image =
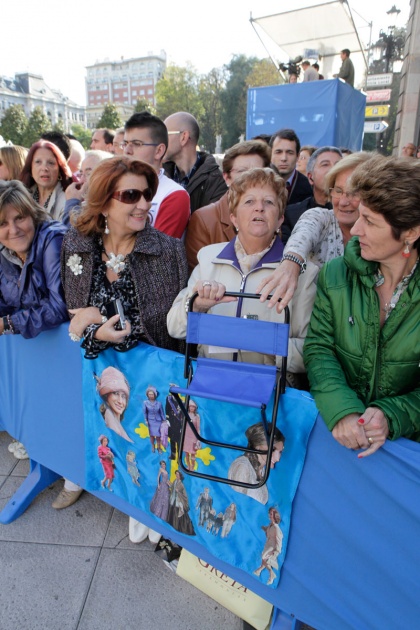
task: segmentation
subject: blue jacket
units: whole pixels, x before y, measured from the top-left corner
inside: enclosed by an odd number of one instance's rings
[[[23,268],[11,261],[5,254],[4,248],[0,248],[0,317],[9,314],[15,331],[26,338],[33,338],[43,331],[57,326],[68,319],[68,314],[60,277],[60,255],[61,247],[66,228],[62,223],[55,221],[47,221],[40,224],[36,229],[34,238]]]

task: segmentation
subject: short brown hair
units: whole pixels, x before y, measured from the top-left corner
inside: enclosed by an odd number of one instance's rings
[[[391,228],[393,236],[396,240],[400,240],[402,232],[420,226],[420,165],[416,160],[411,161],[397,157],[386,157],[377,153],[355,170],[350,179],[350,188],[352,192],[357,192],[363,204],[367,206],[372,211],[382,215]],[[414,244],[415,248],[420,249],[420,238]]]
[[[268,167],[271,162],[271,149],[268,144],[261,140],[250,140],[235,144],[229,149],[225,153],[222,164],[223,173],[229,174],[233,166],[233,162],[238,156],[247,155],[257,155],[262,158],[264,167]]]
[[[4,208],[9,205],[19,212],[22,217],[31,216],[35,227],[45,221],[51,221],[51,216],[41,208],[37,202],[33,199],[30,193],[23,184],[23,183],[17,180],[0,181],[0,222],[3,218],[4,214]]]
[[[248,190],[257,186],[264,186],[268,185],[272,187],[276,194],[279,207],[279,217],[283,216],[285,207],[287,203],[287,192],[284,180],[270,168],[253,168],[240,175],[231,185],[228,192],[228,200],[230,212],[235,215],[240,199]]]
[[[123,175],[130,173],[141,176],[142,175],[146,178],[148,186],[152,191],[154,197],[158,187],[158,177],[153,167],[145,162],[131,157],[127,155],[122,155],[107,159],[102,161],[96,166],[90,178],[87,198],[83,205],[82,212],[75,217],[74,224],[77,230],[82,234],[87,236],[96,233],[103,234],[105,227],[105,219],[102,213],[111,199],[112,195],[116,190],[119,181]]]

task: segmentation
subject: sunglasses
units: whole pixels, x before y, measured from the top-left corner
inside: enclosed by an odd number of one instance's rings
[[[153,198],[153,191],[149,188],[143,190],[133,189],[129,189],[120,191],[116,191],[110,198],[115,199],[125,204],[136,204],[143,196],[146,202],[150,202]]]

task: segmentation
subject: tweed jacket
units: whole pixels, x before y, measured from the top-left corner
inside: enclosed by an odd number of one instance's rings
[[[138,307],[145,335],[149,344],[173,350],[181,350],[183,345],[169,336],[166,325],[166,316],[177,294],[187,285],[187,264],[184,247],[181,241],[158,231],[148,224],[142,231],[138,232],[134,248],[126,258],[135,286]],[[61,275],[68,309],[88,307],[92,282],[94,251],[101,246],[100,236],[81,236],[75,228],[71,228],[64,239],[61,260]],[[78,255],[83,270],[77,276],[67,264],[72,255]]]
[[[198,263],[197,254],[202,247],[213,244],[230,241],[235,235],[234,227],[230,220],[230,212],[228,202],[228,193],[226,192],[219,200],[204,207],[197,210],[191,217],[187,230],[185,242],[188,264],[191,273]]]

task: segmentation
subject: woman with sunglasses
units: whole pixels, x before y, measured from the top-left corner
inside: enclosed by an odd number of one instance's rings
[[[77,342],[81,340],[87,358],[94,358],[109,345],[120,351],[127,351],[141,341],[169,349],[178,350],[180,344],[169,336],[166,326],[166,315],[179,291],[187,284],[187,268],[184,249],[181,242],[151,227],[148,221],[148,214],[158,186],[158,178],[153,168],[142,161],[126,156],[118,156],[99,163],[90,179],[88,195],[82,212],[76,217],[74,226],[65,237],[62,255],[62,272],[67,305],[72,318],[69,331],[70,337]],[[110,316],[110,307],[118,298],[126,319],[125,327],[121,329],[119,314]]]
[[[127,156],[117,156],[100,162],[90,177],[87,197],[81,212],[74,217],[74,224],[64,239],[61,260],[61,268],[66,302],[71,318],[69,335],[74,342],[82,341],[86,358],[94,358],[109,346],[122,353],[132,348],[140,341],[168,349],[179,350],[179,343],[168,335],[166,324],[166,316],[179,290],[186,286],[187,278],[187,263],[182,242],[151,227],[148,221],[148,214],[158,186],[158,177],[153,168],[144,162]],[[58,509],[70,506],[80,497],[81,489],[66,480],[64,489],[52,505]],[[110,315],[110,306],[115,305],[118,299],[125,319],[125,326],[121,330],[120,314]],[[138,528],[144,528],[146,538],[149,529],[138,523]]]

